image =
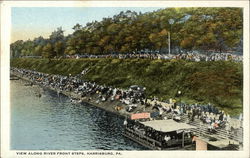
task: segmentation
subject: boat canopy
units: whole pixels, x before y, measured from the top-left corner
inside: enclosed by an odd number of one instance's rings
[[[155,120],[143,122],[139,122],[146,126],[150,127],[158,131],[165,132],[169,132],[178,131],[185,130],[183,131],[195,128],[197,128],[197,127],[184,123],[179,123],[173,120],[169,119],[170,120]]]

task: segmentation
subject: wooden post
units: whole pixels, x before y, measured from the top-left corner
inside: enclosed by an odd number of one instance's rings
[[[184,149],[184,135],[185,131],[183,129],[182,140],[182,146]]]
[[[196,141],[196,150],[207,150],[207,143],[199,138],[197,138]]]

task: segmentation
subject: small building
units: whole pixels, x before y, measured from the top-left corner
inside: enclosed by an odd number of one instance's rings
[[[194,139],[196,146],[196,150],[239,150],[240,146],[240,144],[236,141],[231,140],[227,139],[221,139],[217,140],[216,138],[210,137],[211,138],[205,137],[197,137]]]

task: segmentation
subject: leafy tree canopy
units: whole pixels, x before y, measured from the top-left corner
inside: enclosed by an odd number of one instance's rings
[[[228,8],[168,8],[142,14],[131,11],[123,11],[118,14],[108,18],[104,18],[100,21],[93,21],[86,24],[86,26],[81,26],[79,23],[72,27],[74,33],[65,37],[64,32],[61,27],[51,33],[48,39],[41,37],[36,38],[33,40],[21,41],[17,41],[11,44],[11,52],[13,57],[29,55],[39,55],[49,53],[51,55],[42,55],[45,57],[61,56],[67,54],[102,54],[135,52],[146,49],[151,50],[156,50],[163,53],[166,52],[166,48],[168,47],[168,35],[171,34],[171,48],[173,53],[178,53],[181,51],[188,51],[192,50],[226,52],[236,49],[242,51],[243,27],[243,12],[242,8]],[[38,52],[42,50],[44,52]]]

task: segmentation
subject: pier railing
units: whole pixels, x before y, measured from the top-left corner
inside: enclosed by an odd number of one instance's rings
[[[128,137],[129,137],[133,140],[151,149],[155,149],[160,150],[162,146],[162,143],[158,141],[148,137],[145,135],[143,135],[143,134],[128,128],[127,129],[126,127],[125,132],[124,134]]]
[[[233,131],[230,130],[228,131],[222,128],[219,128],[215,129],[215,133],[209,133],[208,129],[208,125],[206,124],[200,123],[202,122],[198,119],[194,119],[194,121],[188,121],[188,116],[184,115],[183,114],[181,121],[197,127],[199,127],[195,129],[191,129],[191,131],[196,133],[199,136],[203,136],[212,137],[220,139],[230,139],[238,142],[241,143],[243,142],[243,128],[234,129]]]

